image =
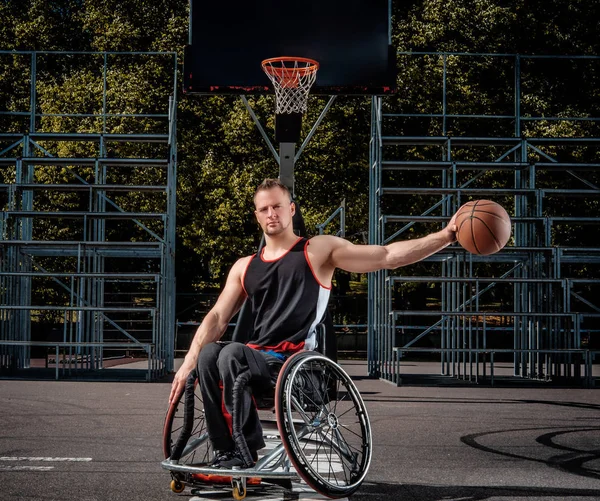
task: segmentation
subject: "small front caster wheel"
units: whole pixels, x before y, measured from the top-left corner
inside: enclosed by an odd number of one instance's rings
[[[179,480],[173,479],[170,484],[170,487],[173,493],[180,493],[184,491],[185,487],[185,485],[181,482]]]
[[[239,483],[236,482],[233,486],[233,498],[237,501],[242,501],[246,496],[247,492],[245,486],[242,485],[241,482]]]

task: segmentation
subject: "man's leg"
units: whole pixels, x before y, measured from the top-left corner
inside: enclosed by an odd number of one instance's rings
[[[227,345],[223,348],[219,355],[217,363],[221,379],[223,382],[223,394],[226,410],[233,415],[233,388],[236,378],[241,374],[249,370],[248,361],[246,355],[252,356],[252,349],[240,343],[233,342]],[[241,413],[242,430],[248,446],[251,452],[255,452],[265,446],[260,420],[252,399],[250,387],[246,387],[243,393],[241,402],[238,402],[238,408]]]
[[[198,358],[198,378],[204,406],[206,425],[211,443],[215,451],[229,451],[234,449],[234,443],[226,420],[222,412],[222,403],[223,395],[220,386],[221,377],[219,373],[218,362],[219,356],[223,349],[223,345],[216,343],[212,343],[203,347]]]

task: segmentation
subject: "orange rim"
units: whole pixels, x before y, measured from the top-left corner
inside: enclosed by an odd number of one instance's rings
[[[269,74],[281,78],[291,78],[293,75],[298,74],[302,76],[316,72],[319,68],[319,63],[312,59],[308,58],[283,56],[285,57],[276,57],[263,60],[261,64],[264,71]],[[302,67],[286,67],[285,62],[306,63],[306,66]],[[274,66],[272,65],[280,62],[281,66]]]

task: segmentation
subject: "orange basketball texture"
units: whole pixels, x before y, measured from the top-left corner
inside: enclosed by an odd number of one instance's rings
[[[488,200],[477,200],[465,203],[458,210],[456,219],[457,231],[457,240],[462,247],[473,254],[484,255],[494,254],[503,248],[509,240],[511,233],[511,221],[509,215],[503,207],[495,202]]]

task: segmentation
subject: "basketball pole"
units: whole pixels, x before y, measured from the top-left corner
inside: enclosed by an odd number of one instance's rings
[[[279,145],[279,177],[281,182],[288,187],[294,199],[294,173],[296,145],[300,140],[303,113],[294,112],[296,113],[276,113],[275,118],[275,140]]]
[[[296,143],[292,142],[279,142],[279,156],[280,160],[279,171],[279,180],[289,189],[293,200],[295,196],[294,187],[294,175],[295,153],[295,149]]]

